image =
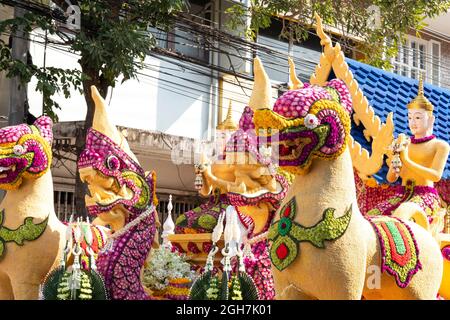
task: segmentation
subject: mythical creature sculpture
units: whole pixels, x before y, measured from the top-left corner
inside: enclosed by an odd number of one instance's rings
[[[95,110],[93,126],[87,133],[86,148],[79,157],[78,165],[81,179],[88,184],[89,193],[86,197],[86,204],[88,212],[92,215],[97,216],[95,223],[111,226],[113,231],[103,251],[99,253],[97,263],[98,271],[102,274],[111,299],[143,300],[149,298],[142,285],[140,280],[142,268],[150,250],[155,237],[157,217],[155,207],[157,203],[155,192],[156,176],[154,172],[148,173],[144,172],[137,159],[130,149],[125,138],[109,120],[105,107],[105,103],[95,87],[91,87],[92,96],[95,102]]]
[[[8,191],[0,206],[0,299],[37,299],[40,285],[47,273],[54,264],[58,262],[58,256],[64,246],[64,235],[66,227],[57,218],[54,210],[53,193],[53,186],[50,168],[52,157],[51,143],[53,138],[52,129],[52,121],[47,117],[39,117],[32,126],[24,124],[0,129],[0,188]]]
[[[246,257],[245,262],[248,272],[253,278],[259,290],[259,296],[263,299],[274,299],[273,283],[268,252],[267,236],[268,224],[272,219],[288,188],[288,183],[286,177],[279,173],[271,162],[270,156],[258,149],[258,143],[253,124],[253,110],[246,106],[241,117],[239,126],[227,141],[224,150],[219,150],[218,158],[212,163],[206,156],[202,157],[200,164],[196,166],[196,174],[201,177],[200,194],[205,197],[211,196],[210,202],[180,216],[177,220],[177,234],[193,228],[203,232],[211,232],[217,222],[217,218],[230,205],[236,209],[247,243],[251,245],[252,257]]]
[[[428,232],[414,223],[390,217],[383,217],[367,219],[360,213],[357,204],[353,171],[352,154],[361,154],[361,148],[350,140],[350,114],[353,109],[359,118],[364,118],[369,107],[351,74],[338,45],[334,47],[328,44],[315,75],[311,79],[314,84],[302,84],[298,79],[296,86],[277,99],[273,109],[270,99],[270,82],[259,59],[254,60],[255,84],[261,93],[254,104],[255,108],[254,120],[257,134],[271,137],[272,142],[279,145],[279,166],[297,175],[269,231],[269,238],[272,242],[271,255],[277,299],[382,299],[436,299],[443,272],[443,260],[438,244]],[[382,125],[379,121],[375,127],[389,135],[389,125]],[[367,164],[378,166],[379,158],[375,160],[366,153]],[[374,270],[380,271],[378,283],[371,282]],[[327,81],[331,67],[339,79]],[[318,33],[323,32],[318,18]]]

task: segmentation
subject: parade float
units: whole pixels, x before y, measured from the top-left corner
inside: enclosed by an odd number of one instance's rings
[[[260,60],[256,58],[254,64],[255,81],[249,106],[244,109],[238,126],[234,126],[229,115],[221,128],[230,131],[216,158],[205,154],[196,166],[196,187],[209,201],[177,218],[174,235],[167,237],[170,243],[161,253],[173,254],[172,248],[188,255],[191,263],[201,267],[201,275],[192,285],[190,298],[219,299],[422,299],[450,298],[450,242],[447,205],[449,198],[448,185],[440,180],[448,158],[449,145],[433,135],[433,106],[425,95],[422,80],[418,84],[417,97],[407,104],[410,126],[413,136],[409,139],[400,134],[395,139],[393,117],[390,113],[384,123],[375,113],[353,75],[338,44],[333,46],[329,37],[323,32],[320,18],[316,16],[318,33],[323,49],[321,60],[308,84],[297,79],[293,62],[289,61],[291,83],[288,91],[272,103],[270,81]],[[41,117],[32,125],[21,125],[0,129],[0,188],[9,191],[0,206],[0,299],[37,299],[40,285],[42,299],[150,299],[152,293],[143,286],[142,273],[155,239],[157,225],[155,188],[156,174],[144,171],[124,137],[108,119],[104,101],[95,88],[91,88],[96,107],[93,124],[87,135],[86,147],[78,162],[80,177],[89,186],[85,204],[96,225],[76,219],[64,224],[57,219],[53,207],[53,184],[49,168],[51,163],[52,124],[49,118]],[[190,279],[169,279],[168,299],[186,299],[191,285]],[[350,135],[352,121],[364,127],[364,135],[370,142],[370,153]],[[398,185],[378,185],[373,177],[383,166],[388,168],[387,181]]]
[[[103,99],[95,87],[91,87],[92,94],[95,104],[95,110],[92,128],[88,131],[85,149],[80,156],[78,164],[81,179],[88,185],[89,193],[86,197],[86,204],[89,214],[96,217],[95,223],[102,225],[109,225],[113,231],[105,246],[98,254],[97,265],[98,271],[103,277],[109,298],[113,300],[143,300],[151,298],[144,288],[141,281],[142,270],[155,238],[157,218],[155,207],[157,203],[156,192],[156,176],[154,172],[145,172],[140,165],[138,160],[129,147],[125,138],[109,120]]]
[[[255,282],[259,292],[259,299],[274,299],[273,283],[268,252],[267,234],[268,226],[287,190],[289,175],[278,170],[274,167],[266,150],[260,148],[253,124],[253,112],[251,107],[246,107],[241,116],[238,127],[231,122],[231,108],[224,122],[219,125],[217,129],[225,131],[223,135],[227,138],[223,148],[219,148],[218,153],[213,160],[203,154],[199,162],[196,166],[196,186],[202,196],[209,197],[209,201],[201,206],[183,214],[176,221],[176,234],[168,237],[172,244],[180,251],[191,255],[191,262],[203,267],[209,254],[214,249],[212,232],[219,222],[225,220],[225,227],[232,218],[226,212],[229,208],[237,214],[242,238],[236,241],[242,244],[244,252],[244,263],[246,269]],[[257,103],[258,98],[257,93],[253,93],[250,100],[249,106]],[[219,252],[215,257],[215,265],[221,269],[219,261],[223,258]],[[224,246],[224,238],[217,238],[217,245],[221,250]]]
[[[395,217],[400,214],[393,211],[393,216],[363,216],[358,207],[353,169],[367,177],[377,172],[383,164],[383,157],[388,151],[394,140],[392,134],[392,115],[388,116],[386,124],[382,124],[369,105],[348,67],[339,44],[333,47],[329,38],[322,31],[320,18],[317,17],[318,32],[324,49],[319,65],[311,79],[311,83],[298,84],[297,89],[289,91],[277,99],[273,106],[270,100],[270,82],[259,59],[254,60],[255,84],[267,98],[255,111],[254,120],[257,134],[272,136],[276,131],[279,147],[279,165],[297,176],[282,203],[282,208],[270,228],[268,237],[271,241],[271,256],[277,297],[281,299],[361,299],[435,299],[442,283],[445,288],[449,274],[443,274],[444,254],[439,248],[446,244],[426,229],[411,221]],[[369,136],[373,139],[371,156],[350,138],[350,117],[353,111],[357,120],[363,123]],[[380,286],[368,286],[368,266],[377,266],[381,272]],[[407,169],[411,160],[405,155],[406,145],[401,151],[395,146],[404,143],[396,139],[393,148]],[[443,147],[444,151],[434,163],[446,163],[449,145]],[[401,217],[416,218],[418,207],[408,208],[409,214],[401,213]],[[328,80],[331,70],[338,79]],[[402,168],[398,160],[395,168]]]
[[[80,229],[81,222],[76,222],[65,224],[58,220],[54,211],[53,190],[53,182],[50,170],[52,158],[51,146],[53,138],[51,119],[44,116],[39,118],[31,125],[22,124],[1,129],[0,160],[1,173],[0,180],[0,188],[8,191],[0,206],[0,299],[14,299],[21,300],[38,298],[40,286],[44,281],[49,271],[59,267],[61,263],[61,256],[68,263],[78,262],[79,270],[86,269],[88,260],[94,257],[103,245],[109,232],[102,227],[83,224],[83,233]],[[74,233],[79,234],[77,246],[71,240]],[[86,243],[84,236],[88,237],[92,240]],[[73,256],[73,250],[78,253]]]

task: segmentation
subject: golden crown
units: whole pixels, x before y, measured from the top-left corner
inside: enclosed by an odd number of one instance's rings
[[[432,112],[434,108],[431,102],[425,97],[424,93],[423,74],[421,73],[419,77],[418,94],[407,106],[408,109],[421,109]]]

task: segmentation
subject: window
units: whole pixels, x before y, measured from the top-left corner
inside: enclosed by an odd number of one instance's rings
[[[75,214],[75,204],[74,193],[69,191],[62,191],[54,190],[54,202],[55,212],[59,220],[65,222],[69,221],[71,215]]]
[[[441,54],[440,52],[441,47],[439,42],[431,40],[430,43],[431,62],[431,66],[430,70],[431,72],[430,79],[431,77],[431,82],[435,85],[439,85],[440,83],[440,58]]]
[[[170,50],[205,62],[209,62],[209,52],[206,48],[207,46],[206,35],[202,34],[201,30],[196,31],[192,26],[178,22],[170,31],[166,32],[155,28],[150,28],[149,30],[156,38],[158,47]],[[189,13],[179,14],[181,16],[190,21],[195,23],[207,25],[211,16],[210,11],[210,3],[203,5],[194,3],[190,3],[189,8]]]
[[[440,59],[440,43],[432,40],[431,41],[427,41],[413,37],[410,37],[405,44],[399,48],[398,55],[392,60],[393,68],[393,72],[397,74],[415,79],[419,78],[420,73],[423,73],[425,77],[425,81],[439,86],[440,76],[440,71],[439,67]]]

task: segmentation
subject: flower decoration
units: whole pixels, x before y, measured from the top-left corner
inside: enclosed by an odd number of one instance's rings
[[[442,254],[445,260],[446,259],[448,261],[450,261],[450,245],[445,247],[442,250]]]
[[[316,116],[312,114],[309,114],[305,117],[304,124],[307,128],[311,130],[315,128],[319,125],[319,121],[317,117]]]
[[[25,148],[21,145],[16,145],[13,147],[13,151],[15,155],[20,156],[24,154],[25,152]]]
[[[195,273],[191,270],[191,266],[186,260],[186,256],[177,252],[173,252],[170,248],[163,246],[155,250],[153,250],[149,258],[148,266],[144,269],[143,280],[143,284],[148,288],[152,290],[157,290],[161,291],[166,289],[172,279],[186,278],[192,281],[195,277]]]

